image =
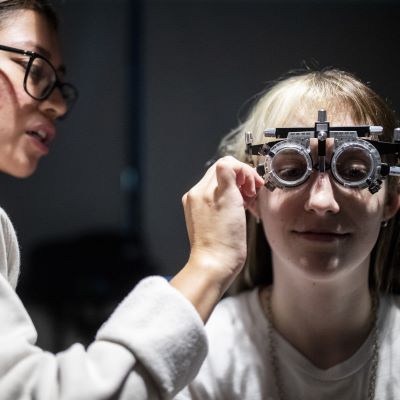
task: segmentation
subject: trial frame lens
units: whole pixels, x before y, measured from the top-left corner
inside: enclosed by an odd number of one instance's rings
[[[344,143],[337,148],[331,160],[331,168],[334,178],[341,184],[346,187],[359,188],[363,188],[368,186],[370,181],[374,180],[377,172],[377,168],[381,165],[381,160],[379,152],[377,151],[375,147],[366,141],[359,140],[356,142],[348,142]]]
[[[266,157],[265,164],[265,169],[271,181],[279,187],[295,187],[306,181],[312,173],[312,160],[308,151],[302,146],[296,143],[290,143],[282,141],[271,148],[270,154]]]

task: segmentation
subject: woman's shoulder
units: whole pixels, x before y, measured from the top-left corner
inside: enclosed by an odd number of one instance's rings
[[[4,209],[0,207],[0,273],[2,273],[14,289],[16,288],[19,273],[20,261],[19,247],[15,231],[10,219]]]
[[[9,217],[5,210],[0,206],[0,220],[2,225],[5,224],[10,224],[11,226],[11,222]]]
[[[16,237],[15,230],[10,218],[5,210],[0,206],[0,236],[5,239],[2,239],[7,241],[14,240]]]

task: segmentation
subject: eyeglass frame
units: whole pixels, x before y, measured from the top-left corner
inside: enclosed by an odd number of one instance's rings
[[[49,98],[55,89],[59,88],[63,98],[67,103],[67,99],[64,97],[62,87],[68,87],[74,91],[75,97],[73,102],[69,105],[69,109],[70,109],[78,97],[78,91],[75,86],[70,83],[66,82],[62,82],[59,78],[56,70],[52,63],[45,57],[38,53],[33,51],[16,48],[0,44],[0,50],[6,51],[27,56],[29,57],[28,63],[25,69],[25,74],[23,84],[24,89],[27,94],[32,98],[38,101],[43,101]],[[27,88],[27,82],[30,70],[34,61],[37,58],[42,59],[50,66],[53,71],[56,78],[50,90],[44,95],[40,97],[35,96],[30,93]]]

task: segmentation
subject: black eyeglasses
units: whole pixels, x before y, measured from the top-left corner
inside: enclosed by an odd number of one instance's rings
[[[70,111],[78,96],[78,91],[72,84],[60,81],[54,67],[49,60],[36,52],[0,45],[0,50],[11,52],[27,56],[30,59],[25,63],[20,63],[25,69],[25,74],[23,83],[24,89],[28,95],[36,100],[40,101],[47,100],[55,88],[59,89],[63,98],[67,105],[67,110]]]

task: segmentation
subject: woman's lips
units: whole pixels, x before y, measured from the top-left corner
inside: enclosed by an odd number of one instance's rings
[[[49,152],[49,142],[46,142],[48,141],[42,139],[39,135],[34,134],[31,132],[26,132],[26,133],[30,138],[35,147],[39,150],[40,150],[41,153],[46,154]]]
[[[347,239],[350,235],[350,233],[341,233],[321,231],[293,231],[294,234],[299,237],[306,240],[313,241],[328,242]]]

